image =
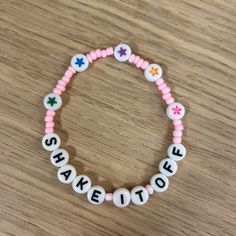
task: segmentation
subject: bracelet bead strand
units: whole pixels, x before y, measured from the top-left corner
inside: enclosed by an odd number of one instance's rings
[[[52,164],[59,169],[57,173],[59,181],[65,184],[71,184],[74,191],[78,194],[86,194],[89,202],[95,205],[98,205],[105,201],[113,202],[114,205],[122,208],[128,206],[131,202],[136,205],[142,205],[146,203],[151,195],[155,192],[160,193],[166,191],[169,186],[169,177],[174,175],[177,171],[178,167],[177,162],[186,157],[186,150],[182,142],[183,126],[182,119],[185,114],[185,109],[183,105],[175,101],[171,94],[171,90],[167,85],[163,79],[161,66],[157,64],[150,64],[148,61],[133,53],[128,45],[123,43],[118,45],[114,48],[96,49],[86,54],[77,54],[72,57],[71,64],[67,69],[61,79],[58,80],[53,92],[45,96],[44,101],[44,105],[47,111],[44,118],[45,124],[45,134],[42,140],[42,145],[44,149],[51,152],[50,159]],[[78,71],[80,73],[88,69],[89,65],[98,59],[113,55],[118,62],[128,62],[143,70],[147,81],[154,82],[161,93],[163,99],[167,105],[166,113],[168,117],[173,123],[173,143],[167,148],[167,158],[164,158],[159,164],[159,173],[152,176],[149,183],[145,186],[135,186],[130,191],[125,188],[118,188],[112,193],[106,193],[104,188],[97,185],[93,185],[89,177],[85,175],[78,173],[74,167],[69,162],[69,154],[65,149],[61,148],[61,141],[59,136],[54,133],[55,124],[54,120],[57,110],[61,108],[62,104],[61,94],[66,91],[66,88],[71,79]]]

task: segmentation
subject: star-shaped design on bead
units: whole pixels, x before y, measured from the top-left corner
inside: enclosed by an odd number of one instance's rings
[[[85,64],[83,60],[83,58],[76,58],[76,60],[75,64],[76,64],[80,67],[84,64]]]
[[[178,107],[178,106],[177,104],[175,108],[172,108],[174,116],[175,115],[177,114],[180,115],[182,109]]]
[[[120,55],[121,58],[123,55],[126,55],[126,49],[121,47],[120,46],[120,50],[118,52]]]
[[[153,76],[157,75],[158,73],[158,68],[154,67],[152,67],[150,71],[150,72],[152,75]]]
[[[51,105],[52,106],[54,106],[54,104],[57,104],[56,97],[49,97],[47,103]]]

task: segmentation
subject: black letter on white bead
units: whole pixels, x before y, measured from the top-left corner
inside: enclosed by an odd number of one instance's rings
[[[164,188],[166,184],[165,185],[165,181],[161,178],[156,178],[155,183],[159,188]],[[160,184],[160,182],[161,182],[161,183]]]
[[[140,201],[143,202],[143,197],[142,196],[143,190],[138,190],[140,191],[136,191],[135,194],[139,196]]]
[[[175,174],[177,172],[177,168],[178,168],[177,164],[174,160],[170,158],[166,158],[161,161],[159,165],[159,169],[161,173],[167,176],[171,176]]]
[[[154,191],[158,192],[162,192],[166,191],[169,185],[169,181],[167,177],[163,174],[160,173],[155,175],[151,178],[150,183],[151,185],[154,190]]]
[[[92,194],[91,201],[93,201],[97,203],[99,203],[99,199],[98,201],[99,195],[97,194],[101,194],[101,191],[95,189]]]
[[[82,177],[76,185],[77,189],[80,185],[80,188],[83,192],[83,185],[86,185],[88,182],[86,179],[83,183],[84,177]]]
[[[168,157],[176,161],[180,161],[181,160],[185,157],[186,153],[186,149],[185,149],[184,145],[180,144],[171,144],[168,148],[167,153]]]
[[[62,152],[61,152],[57,154],[52,157],[53,159],[57,159],[55,161],[55,163],[58,163],[66,159],[64,158],[66,157],[64,157]]]
[[[66,181],[70,176],[72,172],[71,170],[66,170],[68,171],[61,172],[60,175],[63,175],[65,178]]]
[[[171,169],[171,165],[168,165],[168,161],[166,161],[163,166],[164,169],[171,173],[173,173],[173,171]]]

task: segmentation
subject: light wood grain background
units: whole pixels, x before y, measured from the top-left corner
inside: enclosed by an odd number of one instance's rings
[[[124,1],[32,0],[0,0],[0,163],[0,235],[23,236],[40,235],[59,236],[70,235],[123,235],[127,236],[140,235],[154,236],[167,235],[198,235],[236,236],[236,166],[235,161],[236,135],[236,4],[235,0],[158,1],[142,1],[128,0]],[[145,206],[140,207],[132,205],[124,209],[119,209],[107,202],[99,206],[93,206],[87,202],[86,196],[79,196],[73,192],[72,188],[59,183],[56,176],[56,169],[50,164],[49,153],[42,149],[41,142],[43,131],[45,110],[42,104],[43,97],[49,93],[66,68],[74,54],[87,52],[95,48],[113,46],[123,41],[131,45],[133,51],[153,62],[160,63],[164,69],[164,74],[177,100],[186,106],[184,141],[188,151],[186,159],[180,163],[178,173],[170,179],[170,187],[165,193],[153,195]],[[85,73],[75,77],[66,94],[63,94],[64,107],[56,118],[57,126],[56,131],[62,138],[63,146],[70,152],[71,162],[79,173],[89,174],[94,184],[102,185],[108,192],[120,186],[130,188],[134,185],[146,184],[157,171],[158,162],[166,156],[166,150],[171,141],[172,126],[165,116],[165,107],[155,86],[145,81],[142,72],[127,64],[118,63],[112,57],[95,62]]]

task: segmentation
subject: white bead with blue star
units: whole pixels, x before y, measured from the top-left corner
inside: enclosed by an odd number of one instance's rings
[[[120,44],[116,46],[114,50],[114,56],[116,59],[117,60],[121,62],[124,62],[128,60],[131,54],[131,47],[130,49],[129,45],[125,44]]]
[[[71,60],[71,66],[78,72],[82,72],[86,70],[88,68],[89,64],[87,57],[83,54],[77,54],[73,56]]]

